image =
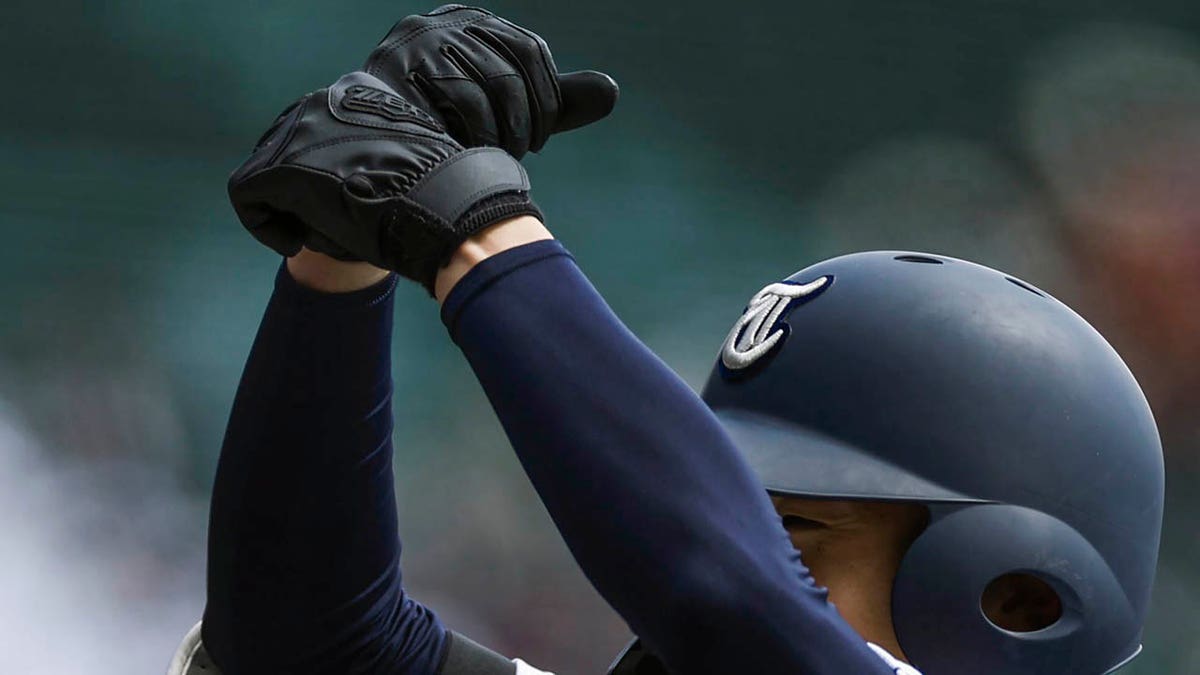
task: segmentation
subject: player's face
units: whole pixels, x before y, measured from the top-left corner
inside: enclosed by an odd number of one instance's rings
[[[913,503],[890,503],[874,501],[822,500],[807,498],[773,496],[772,500],[794,545],[817,585],[826,587],[841,616],[861,635],[901,658],[903,654],[891,623],[891,598],[892,586],[901,561],[909,546],[927,524],[928,514],[926,507]]]
[[[853,564],[857,559],[882,555],[898,560],[927,523],[928,513],[924,507],[916,503],[817,499],[787,496],[772,496],[772,501],[794,546],[801,551],[804,561],[815,572],[828,564]]]

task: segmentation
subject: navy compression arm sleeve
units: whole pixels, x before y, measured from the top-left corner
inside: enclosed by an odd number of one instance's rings
[[[208,599],[203,626],[205,646],[225,675],[388,673],[432,674],[437,670],[447,635],[435,616],[403,593],[399,564],[400,555],[392,474],[390,347],[394,277],[359,292],[326,295],[300,286],[282,268],[237,392],[218,467],[211,507],[209,542]]]
[[[826,593],[813,585],[761,486],[703,402],[617,319],[558,242],[544,241],[519,247],[482,261],[457,284],[443,306],[443,319],[471,364],[524,467],[575,558],[597,589],[674,673],[836,674],[892,673],[827,603]]]

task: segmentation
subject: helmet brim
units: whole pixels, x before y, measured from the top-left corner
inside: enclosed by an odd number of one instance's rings
[[[713,411],[727,432],[770,493],[775,494],[819,498],[894,501],[913,501],[927,503],[986,503],[990,501],[969,496],[930,481],[865,450],[779,419],[743,410],[730,408]]]

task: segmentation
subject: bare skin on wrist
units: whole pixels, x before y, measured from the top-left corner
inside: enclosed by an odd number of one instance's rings
[[[448,264],[438,272],[435,285],[435,296],[440,304],[457,282],[478,263],[491,256],[527,243],[554,238],[540,221],[531,216],[520,216],[493,225],[480,231],[462,243],[452,256]],[[299,253],[287,259],[287,268],[292,277],[303,286],[327,293],[345,293],[363,289],[382,281],[390,272],[365,262],[342,261],[308,249],[302,249]]]
[[[296,255],[287,259],[287,269],[291,276],[302,285],[315,290],[328,293],[346,293],[369,287],[386,278],[389,272],[365,262],[351,262],[339,260],[305,248]]]
[[[553,236],[540,220],[531,216],[521,216],[503,221],[479,231],[462,243],[452,256],[448,264],[439,271],[435,283],[435,297],[439,303],[443,302],[455,284],[477,264],[487,258],[512,248],[537,241],[553,239]]]

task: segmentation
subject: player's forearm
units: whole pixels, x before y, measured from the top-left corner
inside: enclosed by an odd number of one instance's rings
[[[399,547],[391,470],[390,357],[392,279],[378,275],[349,263],[315,258],[290,261],[289,269],[321,273],[307,278],[336,287],[359,286],[358,291],[331,295],[303,287],[282,269],[235,399],[214,486],[209,543],[209,596],[203,636],[216,661],[230,672],[349,672],[365,662],[387,665],[386,672],[433,672],[444,636],[435,618],[403,595],[398,570]]]
[[[878,672],[879,662],[838,618],[822,593],[803,580],[804,572],[763,490],[706,407],[692,391],[624,327],[556,242],[539,242],[487,257],[458,282],[443,306],[443,318],[477,374],[529,476],[580,565],[606,599],[676,672]],[[822,654],[821,642],[847,642],[848,648]]]

